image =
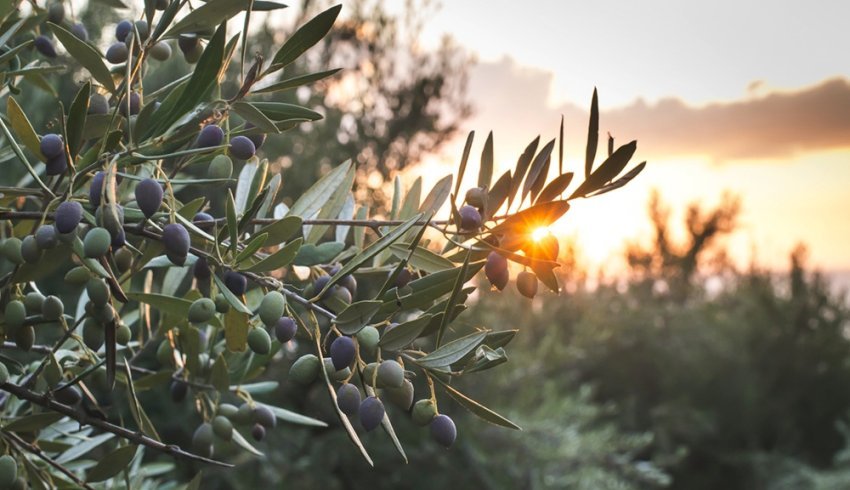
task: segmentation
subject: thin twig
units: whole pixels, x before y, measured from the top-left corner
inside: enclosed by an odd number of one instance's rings
[[[81,480],[72,472],[67,468],[45,455],[41,449],[36,446],[26,442],[13,432],[4,431],[4,436],[20,448],[29,452],[37,456],[48,464],[67,476],[76,484],[85,489],[93,490],[93,487]]]
[[[24,388],[18,385],[7,382],[0,384],[0,389],[6,391],[20,399],[28,401],[34,404],[64,415],[85,425],[89,425],[114,434],[129,441],[173,456],[201,462],[217,466],[231,468],[231,464],[204,457],[185,451],[174,445],[168,445],[144,435],[140,432],[136,432],[100,419],[92,417],[69,406],[59,403],[45,395],[39,394]]]

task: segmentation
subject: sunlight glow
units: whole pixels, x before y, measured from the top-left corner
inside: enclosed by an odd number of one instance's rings
[[[531,234],[531,239],[536,242],[540,241],[542,239],[551,233],[548,227],[542,226],[544,227],[539,227],[533,230]]]

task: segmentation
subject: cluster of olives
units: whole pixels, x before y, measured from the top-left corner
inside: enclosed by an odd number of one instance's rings
[[[28,486],[23,476],[18,476],[17,462],[11,455],[4,455],[0,457],[0,488],[7,489],[26,489]]]
[[[356,299],[357,293],[357,283],[356,278],[352,275],[346,275],[339,280],[319,297],[319,303],[324,306],[333,310],[338,311],[350,304]],[[325,269],[328,275],[321,275],[305,288],[303,292],[304,297],[311,298],[322,292],[329,282],[331,277],[337,273],[340,269],[339,264]]]
[[[266,431],[275,427],[277,422],[275,414],[267,407],[259,404],[250,404],[246,402],[238,407],[228,403],[223,403],[218,406],[216,414],[211,420],[204,422],[197,427],[193,434],[192,441],[192,448],[195,453],[207,457],[212,457],[214,450],[215,437],[224,442],[230,442],[233,437],[234,425],[250,426],[252,437],[258,441],[262,441],[266,435]]]
[[[248,160],[254,156],[258,148],[262,145],[265,140],[265,135],[244,136],[240,135],[231,138],[229,142],[228,151],[229,154],[239,160]],[[224,131],[217,124],[208,124],[202,128],[197,137],[194,144],[195,148],[207,148],[216,147],[222,145],[225,137]],[[229,177],[232,170],[232,162],[226,155],[218,155],[211,163],[209,171],[211,178],[224,178]]]
[[[56,58],[57,54],[52,41],[47,35],[41,34],[35,38],[34,45],[37,51],[45,57]],[[63,3],[60,0],[49,4],[47,8],[47,20],[52,23],[59,25],[65,23],[65,11]],[[67,24],[73,34],[80,39],[84,41],[88,40],[88,32],[84,25],[80,23],[69,23]]]

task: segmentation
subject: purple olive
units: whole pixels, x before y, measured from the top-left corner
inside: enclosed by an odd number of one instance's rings
[[[434,417],[430,424],[430,429],[432,437],[437,443],[447,448],[451,447],[455,440],[457,435],[456,427],[452,419],[446,415],[441,414]]]
[[[57,206],[54,216],[54,223],[58,233],[65,234],[72,232],[79,224],[82,218],[83,210],[82,206],[77,201],[66,201]]]
[[[276,337],[280,343],[284,343],[290,341],[295,335],[297,331],[297,324],[291,317],[281,317],[276,324],[274,331]]]
[[[195,148],[205,148],[218,146],[222,144],[224,137],[224,132],[220,127],[214,124],[208,124],[199,133],[195,143]]]
[[[356,354],[356,347],[354,342],[350,337],[344,336],[340,336],[333,341],[330,347],[330,353],[332,362],[334,367],[337,371],[348,367],[354,359]]]
[[[385,410],[383,403],[377,398],[373,396],[369,396],[361,403],[358,411],[361,424],[366,431],[371,431],[378,427],[384,418]]]
[[[342,384],[337,391],[337,405],[342,412],[350,416],[357,414],[361,403],[361,395],[359,389],[354,385],[350,383]]]
[[[135,197],[139,208],[146,218],[150,219],[159,209],[163,200],[163,190],[161,185],[155,180],[150,178],[146,178],[139,183],[135,189]]]

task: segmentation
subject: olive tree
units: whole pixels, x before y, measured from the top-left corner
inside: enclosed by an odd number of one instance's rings
[[[0,175],[0,302],[2,314],[0,486],[174,488],[174,461],[229,468],[239,453],[261,456],[262,439],[280,423],[325,426],[329,422],[264,403],[262,397],[285,383],[320,386],[356,452],[373,464],[359,434],[380,428],[407,460],[384,403],[398,405],[441,446],[451,447],[458,433],[454,421],[438,409],[438,391],[491,424],[518,430],[511,421],[453,388],[452,379],[495,367],[507,361],[505,348],[517,331],[489,331],[485,326],[460,336],[451,325],[465,310],[480,270],[499,291],[508,286],[513,269],[517,289],[528,298],[536,297],[539,283],[557,294],[558,241],[551,235],[534,242],[530,233],[564,216],[572,200],[598,195],[622,186],[641,171],[643,163],[622,175],[636,148],[634,141],[615,150],[609,138],[608,157],[594,169],[598,134],[596,94],[592,101],[584,179],[568,193],[574,173],[563,171],[563,134],[539,147],[539,136],[528,145],[514,168],[494,180],[493,135],[484,142],[476,183],[462,182],[474,139],[470,133],[456,174],[443,177],[423,198],[421,179],[405,192],[397,182],[389,216],[368,216],[370,204],[354,202],[355,167],[348,161],[334,168],[299,196],[278,195],[284,175],[272,172],[264,141],[321,117],[311,109],[267,98],[335,74],[334,70],[287,78],[284,69],[329,32],[342,7],[336,5],[303,24],[274,53],[251,55],[250,21],[284,5],[264,0],[214,0],[192,6],[189,1],[147,0],[134,16],[118,23],[108,47],[88,42],[88,27],[76,22],[67,3],[5,5],[0,26],[0,77],[6,112],[0,115],[2,171]],[[181,448],[162,437],[144,399],[168,393],[172,401],[192,407],[193,440]],[[23,91],[52,91],[51,84],[68,75],[79,77],[79,90],[71,101],[55,99],[55,112],[37,129],[15,97]],[[153,90],[145,88],[146,77],[179,52],[190,68],[185,75]],[[286,380],[263,378],[268,366],[278,363],[289,366]],[[97,8],[117,8],[126,17],[136,11],[110,0]],[[231,63],[239,64],[239,80],[223,80]],[[551,168],[557,143],[558,170]]]

